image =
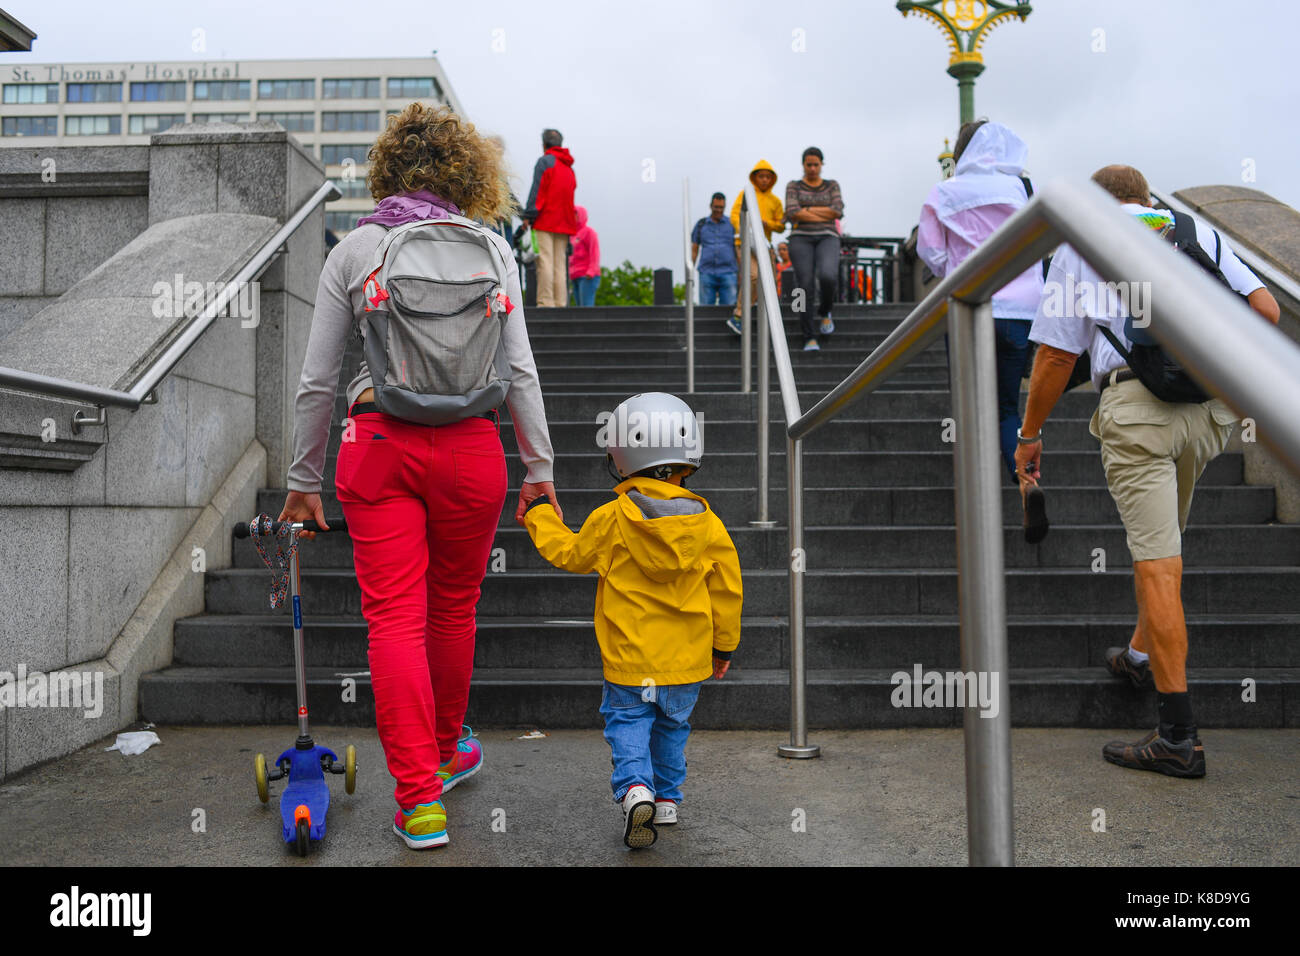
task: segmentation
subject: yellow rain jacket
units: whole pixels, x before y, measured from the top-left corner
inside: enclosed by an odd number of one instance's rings
[[[711,511],[706,500],[679,486],[651,478],[633,477],[614,487],[619,497],[594,511],[575,535],[562,523],[549,503],[528,509],[524,522],[539,552],[554,566],[571,572],[600,574],[593,616],[606,680],[614,684],[637,686],[648,680],[661,685],[694,683],[711,677],[713,649],[729,653],[738,646],[742,600],[741,572],[737,552],[722,521]],[[656,518],[648,514],[694,510],[693,514],[666,513]]]
[[[767,171],[775,174],[773,167],[764,159],[760,159],[755,165],[749,176],[750,182],[754,184],[755,192],[764,228],[765,237],[770,242],[773,232],[781,233],[785,230],[783,201],[775,192],[776,184],[775,180],[772,188],[766,191],[760,190],[755,180],[755,174],[760,171]],[[730,218],[736,233],[736,246],[740,245],[740,217],[743,189],[737,196],[731,209]]]

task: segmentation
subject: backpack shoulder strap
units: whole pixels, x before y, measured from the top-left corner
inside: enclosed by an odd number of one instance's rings
[[[1193,249],[1197,244],[1197,233],[1195,221],[1191,215],[1177,211],[1173,211],[1174,225],[1172,236],[1174,244],[1179,248],[1185,250]]]
[[[1032,199],[1034,192],[1032,182],[1028,175],[1022,173],[1019,177],[1026,192],[1027,199]],[[1041,261],[1041,265],[1043,280],[1046,281],[1050,270],[1051,255],[1044,257]]]
[[[1098,323],[1098,328],[1125,361],[1131,366],[1132,359],[1131,352],[1125,348],[1120,342],[1117,336],[1104,324]]]
[[[1221,251],[1221,240],[1217,230],[1213,230],[1215,237],[1215,253],[1213,257],[1201,246],[1197,237],[1196,222],[1193,217],[1185,213],[1174,212],[1175,224],[1172,236],[1175,247],[1191,258],[1206,272],[1223,285],[1231,290],[1231,285],[1223,273],[1220,265]]]

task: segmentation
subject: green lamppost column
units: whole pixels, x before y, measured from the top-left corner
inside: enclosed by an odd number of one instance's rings
[[[895,7],[905,16],[914,14],[935,23],[944,33],[950,49],[948,73],[958,81],[960,123],[970,122],[975,118],[974,95],[975,80],[985,68],[981,51],[982,44],[993,29],[1012,18],[1026,19],[1032,10],[1028,2],[1007,3],[996,0],[925,0],[921,2],[898,0]]]
[[[972,122],[975,117],[974,100],[974,92],[975,80],[984,70],[983,62],[963,61],[949,65],[947,72],[957,80],[959,93],[960,123]]]

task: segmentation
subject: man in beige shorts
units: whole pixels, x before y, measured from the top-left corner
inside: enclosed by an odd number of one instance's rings
[[[1016,455],[1017,471],[1023,487],[1037,483],[1043,448],[1041,428],[1064,389],[1078,355],[1086,350],[1091,354],[1093,383],[1101,393],[1089,430],[1100,440],[1107,483],[1124,525],[1133,562],[1138,619],[1129,647],[1111,649],[1106,656],[1109,670],[1141,687],[1154,683],[1158,698],[1158,727],[1137,743],[1114,741],[1103,747],[1103,758],[1117,765],[1180,777],[1205,776],[1204,750],[1193,717],[1186,681],[1187,631],[1181,598],[1182,540],[1197,478],[1228,442],[1237,415],[1218,398],[1199,403],[1161,401],[1139,381],[1102,329],[1107,329],[1128,352],[1133,345],[1125,336],[1126,305],[1072,247],[1062,246],[1053,259],[1030,338],[1039,343]],[[1224,279],[1263,317],[1276,323],[1280,314],[1275,300],[1211,227],[1197,221],[1197,241],[1213,260],[1217,250]],[[1152,209],[1148,185],[1140,172],[1128,166],[1105,166],[1092,179],[1124,205],[1124,210],[1155,230],[1168,230],[1172,225],[1172,215]]]

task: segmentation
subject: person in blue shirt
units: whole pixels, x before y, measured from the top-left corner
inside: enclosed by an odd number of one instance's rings
[[[691,253],[700,277],[700,304],[734,306],[737,294],[738,264],[733,225],[724,215],[726,196],[717,191],[711,198],[711,215],[698,221],[691,234]]]

